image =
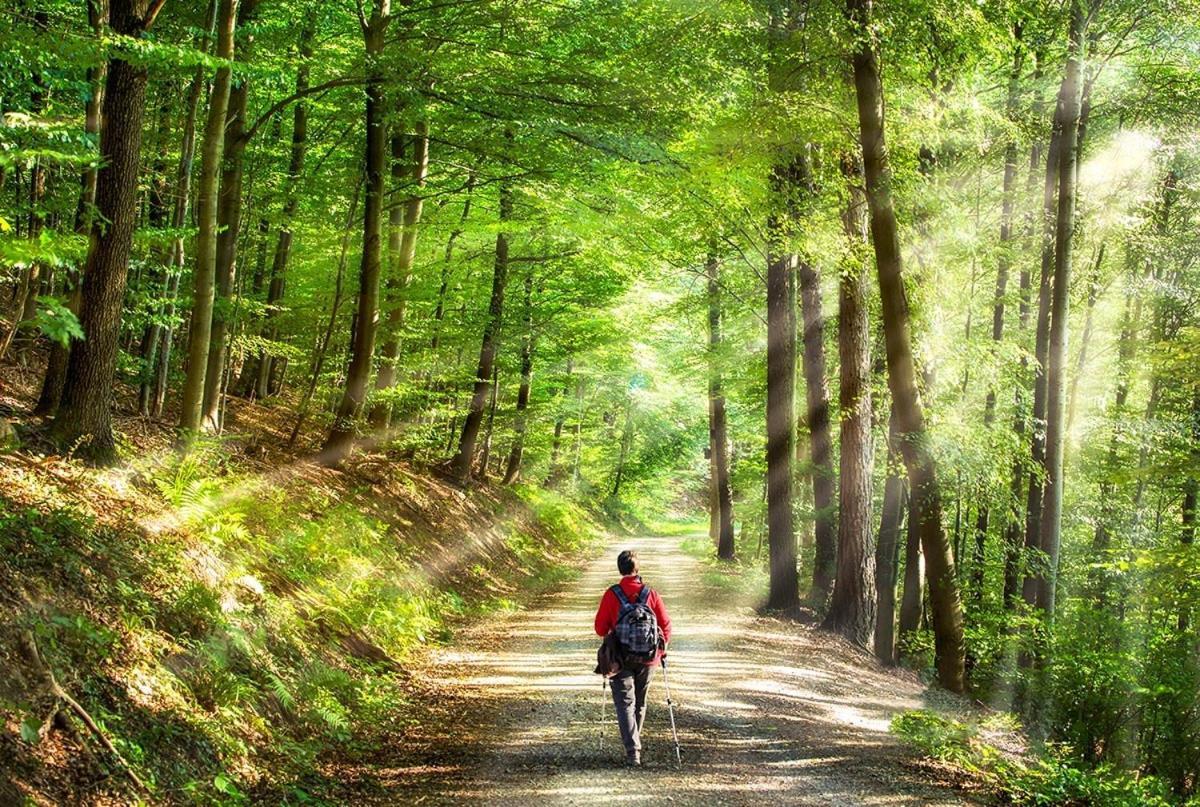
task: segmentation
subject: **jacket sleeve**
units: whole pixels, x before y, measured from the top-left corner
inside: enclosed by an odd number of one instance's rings
[[[655,590],[652,597],[650,604],[658,621],[661,632],[662,631],[664,643],[669,642],[671,634],[671,621],[661,598]]]
[[[613,593],[610,589],[605,591],[601,599],[595,618],[594,625],[596,634],[603,637],[607,635],[615,626],[618,609],[618,604]]]

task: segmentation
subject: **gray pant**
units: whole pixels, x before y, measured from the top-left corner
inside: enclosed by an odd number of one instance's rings
[[[610,684],[621,738],[627,754],[631,755],[641,751],[640,733],[646,711],[646,693],[654,667],[644,666],[632,669],[624,669],[610,679]]]

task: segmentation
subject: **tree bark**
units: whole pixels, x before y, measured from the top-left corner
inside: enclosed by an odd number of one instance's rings
[[[185,441],[202,429],[205,382],[211,339],[215,294],[219,175],[224,149],[226,117],[231,89],[232,71],[228,65],[218,68],[211,93],[201,158],[201,171],[197,189],[197,207],[198,233],[196,243],[196,259],[193,274],[193,306],[190,319],[187,370],[182,394],[180,428]],[[238,0],[219,0],[216,57],[231,61],[234,54],[234,33],[237,16]]]
[[[893,412],[889,419],[887,465],[882,511],[876,551],[876,588],[878,601],[874,640],[875,655],[881,663],[890,666],[896,663],[896,598],[897,558],[903,515],[904,480],[902,463],[898,455],[896,418]]]
[[[1087,18],[1081,0],[1072,0],[1068,58],[1060,94],[1063,119],[1060,159],[1053,288],[1047,378],[1046,475],[1040,530],[1040,547],[1046,558],[1045,574],[1038,575],[1036,605],[1052,621],[1054,613],[1058,562],[1061,539],[1061,524],[1064,481],[1065,405],[1070,286],[1074,237],[1079,135],[1083,85],[1084,38]]]
[[[302,176],[307,146],[308,108],[302,98],[293,106],[293,125],[286,194],[268,282],[263,328],[264,337],[271,342],[277,341],[279,336],[276,318],[286,291],[286,274],[293,239],[292,224],[298,211],[300,181]],[[315,31],[314,20],[310,17],[301,34],[298,47],[300,60],[296,77],[296,96],[308,90]],[[257,397],[262,400],[278,389],[279,361],[264,350],[260,353],[255,391]]]
[[[457,451],[450,465],[452,475],[463,483],[469,482],[475,447],[483,417],[491,382],[491,378],[499,345],[508,267],[508,236],[504,228],[512,214],[512,192],[507,182],[502,182],[499,191],[499,208],[500,230],[496,237],[492,287],[487,320],[483,333],[473,393],[468,412],[464,420]]]
[[[799,602],[796,538],[792,516],[795,421],[794,407],[795,367],[795,321],[789,287],[796,265],[796,256],[785,250],[785,237],[782,212],[775,211],[767,222],[770,245],[767,270],[767,397],[766,430],[769,569],[768,608],[785,612],[797,609]],[[781,161],[773,167],[771,181],[777,205],[783,207],[796,173],[793,166]]]
[[[503,484],[512,484],[519,479],[523,459],[524,441],[527,425],[527,413],[531,389],[533,356],[535,340],[533,317],[533,273],[532,269],[525,274],[523,304],[525,333],[522,344],[519,389],[515,409],[514,432],[514,440],[509,453]]]
[[[405,166],[402,161],[403,155],[402,135],[393,135],[392,144],[393,168],[393,187],[400,187],[408,176],[414,183],[412,194],[400,205],[393,206],[389,222],[389,252],[392,264],[387,284],[389,309],[386,324],[386,339],[381,351],[381,362],[376,381],[376,392],[385,393],[395,385],[397,363],[401,348],[406,315],[407,297],[415,257],[417,231],[422,213],[424,187],[428,170],[429,141],[426,122],[422,121],[416,125],[416,131],[411,140],[413,151],[411,166]],[[378,431],[386,430],[391,425],[393,406],[388,400],[380,400],[374,404],[370,417],[372,427]]]
[[[45,374],[34,414],[51,416],[57,412],[66,378],[71,343],[51,342]],[[98,139],[101,129],[101,109],[107,69],[107,62],[87,69],[87,84],[90,93],[85,108],[85,135]],[[80,235],[87,235],[90,231],[96,199],[98,164],[89,164],[80,175],[80,194],[75,214],[74,231]],[[103,21],[108,17],[107,0],[90,0],[87,4],[89,25],[97,39],[101,34]],[[69,277],[66,285],[69,291],[67,306],[73,313],[79,315],[82,277]]]
[[[832,452],[829,395],[825,377],[824,330],[819,275],[809,262],[801,260],[798,266],[798,275],[802,321],[803,365],[807,406],[807,425],[810,439],[811,461],[810,474],[813,492],[815,549],[812,598],[819,611],[825,608],[834,584],[837,561],[837,544],[834,501],[835,491]]]
[[[735,553],[732,497],[728,449],[728,432],[723,380],[721,370],[721,355],[722,347],[720,261],[710,254],[706,262],[709,344],[708,352],[711,472],[711,484],[714,494],[717,557],[723,560],[733,560]]]
[[[102,115],[105,122],[100,139],[101,166],[97,176],[96,215],[92,223],[81,294],[80,323],[85,337],[72,347],[59,409],[52,427],[52,436],[59,444],[96,463],[110,463],[117,458],[110,411],[114,384],[119,334],[133,232],[136,221],[137,185],[148,69],[113,57],[108,64]],[[110,27],[116,33],[135,38],[141,36],[147,0],[111,0]]]
[[[238,242],[242,223],[244,157],[247,144],[246,119],[249,80],[245,78],[231,90],[226,116],[223,165],[220,177],[217,214],[218,230],[215,256],[215,295],[202,405],[202,423],[206,431],[221,432],[223,413],[221,403],[228,352],[228,340],[230,335],[232,296],[236,274]],[[240,0],[236,26],[240,30],[253,20],[259,0]],[[246,61],[253,40],[248,36],[240,53],[241,61]]]
[[[569,354],[566,364],[565,376],[562,387],[558,394],[559,396],[555,421],[548,475],[544,484],[548,487],[554,487],[558,485],[564,473],[560,463],[560,458],[562,434],[565,424],[567,405],[567,397],[570,391],[573,369],[573,356]]]
[[[836,577],[827,615],[822,627],[839,633],[852,642],[866,648],[870,642],[876,619],[875,551],[871,515],[873,452],[871,438],[872,415],[870,345],[866,264],[864,258],[866,198],[859,182],[860,171],[856,158],[844,158],[842,167],[849,184],[849,204],[842,217],[850,252],[849,264],[840,272],[838,332],[840,371],[839,401],[840,411],[840,448],[838,530],[836,557]]]
[[[1003,339],[1007,291],[1011,265],[1010,245],[1013,239],[1013,219],[1016,190],[1018,150],[1016,136],[1009,136],[1004,153],[999,247],[992,319],[992,360]],[[985,582],[986,544],[990,521],[990,491],[984,491],[977,510],[975,526],[975,544],[971,567],[971,596],[976,605],[982,602]],[[1020,82],[1024,57],[1022,42],[1022,24],[1019,20],[1013,27],[1015,47],[1006,100],[1006,119],[1014,127],[1019,123]],[[990,385],[985,402],[984,427],[989,433],[994,423],[997,398],[995,387]]]
[[[881,296],[889,382],[901,437],[901,449],[912,485],[912,517],[917,517],[929,585],[938,682],[949,691],[962,692],[965,686],[962,609],[951,549],[941,522],[941,499],[935,463],[930,453],[912,354],[909,317],[902,275],[902,263],[896,219],[890,191],[892,185],[884,132],[883,90],[871,30],[872,0],[848,0],[848,11],[859,43],[852,57],[872,237]]]
[[[364,403],[373,358],[377,321],[382,248],[381,239],[382,212],[385,193],[386,135],[384,104],[384,74],[380,61],[390,14],[390,0],[375,0],[373,11],[363,30],[368,70],[366,97],[365,189],[363,246],[360,271],[357,313],[351,359],[343,395],[335,413],[335,418],[322,450],[323,463],[337,465],[349,454],[356,435],[356,423]]]

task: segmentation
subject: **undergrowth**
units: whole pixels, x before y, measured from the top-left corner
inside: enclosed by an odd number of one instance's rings
[[[1005,803],[1034,807],[1065,805],[1104,807],[1167,807],[1179,803],[1171,798],[1169,785],[1155,777],[1141,777],[1107,766],[1082,769],[1062,747],[1048,744],[1036,752],[1019,753],[1005,750],[989,739],[989,734],[1010,734],[1019,729],[1012,716],[1002,713],[976,724],[961,722],[930,711],[918,710],[899,714],[892,720],[892,731],[912,744],[927,756],[955,766],[983,785]],[[1200,800],[1194,799],[1187,804],[1195,806]]]
[[[0,661],[19,669],[19,637],[31,631],[49,667],[113,738],[121,753],[163,801],[199,804],[318,803],[326,784],[313,774],[316,759],[335,747],[343,757],[365,753],[406,725],[406,663],[419,647],[448,640],[458,622],[491,611],[516,608],[523,598],[563,581],[601,530],[581,508],[551,491],[523,488],[471,498],[427,498],[406,510],[371,490],[251,475],[217,442],[136,473],[130,481],[154,507],[118,527],[102,526],[81,508],[22,503],[0,496],[0,586],[18,594],[0,599]],[[0,717],[11,731],[0,749],[24,760],[17,773],[31,782],[50,775],[37,755],[38,733],[48,703],[37,687],[16,678],[0,687]],[[416,484],[407,476],[394,484],[402,492]]]

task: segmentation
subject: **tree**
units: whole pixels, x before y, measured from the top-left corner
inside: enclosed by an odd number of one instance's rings
[[[706,261],[707,299],[709,341],[708,347],[710,447],[711,459],[711,485],[715,493],[711,500],[716,505],[717,555],[721,560],[732,560],[735,554],[732,497],[728,451],[728,434],[725,398],[720,367],[722,342],[721,337],[721,294],[720,261],[711,254]]]
[[[849,256],[840,276],[839,291],[838,339],[840,371],[839,403],[840,411],[840,457],[838,531],[836,574],[832,597],[823,626],[864,647],[870,642],[876,621],[876,601],[875,562],[871,515],[873,453],[871,444],[872,402],[870,387],[870,331],[868,314],[866,265],[861,247],[866,241],[866,200],[864,192],[858,184],[860,173],[856,157],[845,156],[843,160],[843,173],[847,178],[849,199],[843,218],[848,244]]]
[[[899,438],[912,489],[910,519],[917,518],[925,559],[935,641],[936,663],[939,684],[953,692],[962,692],[965,686],[962,612],[951,547],[941,522],[941,501],[935,462],[929,452],[912,353],[897,225],[891,194],[891,181],[883,123],[883,89],[871,30],[872,0],[848,0],[848,9],[856,44],[852,60],[872,240],[881,298],[889,384],[899,428]]]
[[[215,430],[217,424],[204,420],[204,404],[205,381],[210,349],[216,288],[219,188],[220,171],[224,148],[226,119],[232,82],[232,67],[226,64],[218,68],[210,98],[201,157],[201,169],[197,190],[197,217],[199,226],[196,244],[196,258],[193,276],[193,304],[190,321],[187,372],[182,394],[180,428],[186,439],[202,429]],[[216,56],[225,60],[232,60],[234,53],[234,32],[237,20],[238,0],[218,0]]]
[[[357,311],[350,365],[343,394],[335,413],[335,419],[322,450],[323,460],[328,464],[339,464],[350,452],[356,432],[356,421],[364,403],[374,350],[381,267],[381,224],[385,190],[386,134],[384,115],[384,75],[380,59],[385,43],[385,34],[390,18],[390,0],[375,0],[370,19],[360,16],[360,23],[365,42],[367,62],[365,168],[365,190],[362,257],[360,269]]]
[[[107,464],[117,459],[110,412],[129,257],[136,220],[137,189],[147,76],[147,69],[115,55],[109,59],[105,84],[100,145],[101,165],[97,175],[96,214],[89,236],[89,248],[83,276],[79,320],[85,338],[72,347],[59,408],[51,430],[56,441],[95,463]],[[110,0],[109,27],[116,34],[138,39],[150,26],[162,3],[151,6],[147,0]]]

